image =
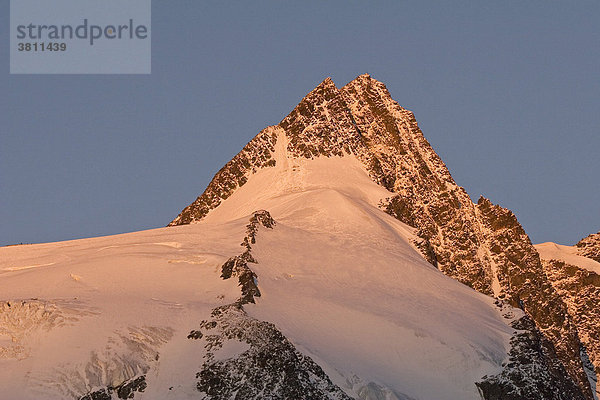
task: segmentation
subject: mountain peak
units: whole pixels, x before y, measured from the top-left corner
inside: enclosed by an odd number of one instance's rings
[[[373,78],[367,73],[366,73],[358,76],[351,81],[345,86],[350,85],[359,84],[357,83],[363,84],[372,80],[376,80],[375,81],[377,80]]]
[[[351,88],[362,88],[362,90],[366,90],[369,88],[375,88],[379,89],[382,93],[391,98],[391,96],[388,91],[384,83],[374,78],[370,74],[366,73],[356,77],[351,81],[346,84],[340,91],[342,92],[351,90]]]
[[[276,199],[311,188],[330,190],[336,193],[358,189],[351,187],[358,169],[364,178],[379,185],[378,191],[372,190],[366,198],[400,221],[415,228],[418,236],[414,244],[429,262],[446,274],[482,293],[495,296],[528,313],[554,346],[558,358],[555,362],[564,364],[570,379],[588,393],[589,385],[579,357],[580,341],[563,302],[546,277],[539,256],[513,213],[483,198],[475,205],[464,189],[456,184],[445,165],[424,137],[412,113],[393,100],[385,85],[367,74],[362,74],[338,90],[330,77],[324,80],[303,98],[297,106],[278,125],[264,129],[217,173],[203,194],[180,214],[170,225],[178,225],[200,220],[239,190],[239,195],[229,203],[229,214],[248,209],[265,208],[261,203],[264,199]],[[252,180],[252,189],[240,188]],[[345,158],[343,163],[327,158]],[[342,201],[339,197],[333,196],[331,201]],[[375,203],[371,200],[383,193]]]
[[[302,100],[289,115],[282,120],[279,125],[285,132],[288,143],[287,149],[290,154],[296,157],[311,158],[322,156],[342,156],[349,153],[353,153],[360,144],[360,134],[341,93],[330,78],[327,78],[307,95]]]
[[[372,78],[370,74],[369,73],[365,73],[358,76],[353,80],[348,83],[357,82],[362,82],[370,80],[377,80],[373,78]]]
[[[332,77],[328,77],[324,79],[317,87],[323,87],[327,86],[328,87],[332,87],[337,89],[335,84],[331,78]]]
[[[339,91],[332,79],[329,77],[327,77],[312,90],[304,96],[300,103],[294,108],[297,109],[307,104],[317,104],[324,100],[330,100],[339,94]]]

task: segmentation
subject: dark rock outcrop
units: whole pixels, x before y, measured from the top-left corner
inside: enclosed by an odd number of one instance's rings
[[[126,381],[115,387],[110,386],[90,393],[80,398],[80,400],[111,400],[113,397],[113,392],[120,399],[133,399],[136,392],[143,392],[147,387],[145,375],[143,375]]]
[[[257,276],[247,264],[257,262],[251,254],[251,245],[256,242],[256,236],[259,225],[271,230],[276,224],[268,212],[264,210],[260,210],[255,212],[250,219],[250,223],[246,227],[246,234],[241,245],[246,249],[242,254],[229,258],[223,265],[221,269],[221,276],[224,280],[233,277],[237,277],[242,291],[242,296],[238,301],[241,305],[255,302],[254,298],[261,295],[257,285]]]
[[[202,369],[196,374],[198,391],[210,400],[231,399],[348,399],[352,399],[335,385],[318,365],[308,357],[298,351],[288,339],[272,324],[249,317],[240,304],[232,304],[213,310],[210,321],[202,321],[200,330],[205,330],[204,335],[205,346],[207,353]],[[243,344],[243,351],[229,358],[219,359],[218,352],[229,340]]]
[[[481,381],[476,383],[483,398],[488,400],[581,400],[585,398],[580,388],[571,380],[564,380],[566,371],[553,352],[553,345],[539,331],[529,317],[525,316],[513,322],[511,326],[519,331],[510,339],[511,348],[508,361],[500,374],[491,377],[485,376]]]
[[[591,391],[579,354],[581,344],[576,327],[567,311],[566,305],[545,274],[540,258],[525,232],[511,211],[493,204],[485,198],[481,198],[477,206],[481,219],[481,223],[489,230],[484,245],[490,249],[490,258],[496,267],[496,275],[501,288],[501,293],[513,306],[523,308],[554,347],[554,352],[574,381],[585,390]]]
[[[258,263],[251,255],[252,244],[255,244],[259,227],[272,229],[277,225],[266,210],[255,211],[246,228],[246,235],[240,245],[246,250],[240,255],[230,258],[222,267],[222,279],[238,276],[242,296],[234,303],[215,308],[212,312],[209,320],[200,321],[199,328],[191,331],[186,338],[200,341],[206,350],[201,370],[196,374],[197,382],[196,386],[203,398],[212,400],[231,399],[241,400],[250,399],[309,399],[352,400],[346,393],[332,382],[322,369],[309,357],[298,351],[295,347],[273,324],[250,317],[244,309],[244,305],[255,302],[254,298],[260,296],[256,276],[247,263]],[[218,353],[228,342],[242,348],[239,352],[222,358]]]

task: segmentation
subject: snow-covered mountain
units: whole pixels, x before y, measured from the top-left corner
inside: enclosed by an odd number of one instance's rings
[[[280,123],[263,130],[217,173],[205,191],[165,228],[101,238],[0,248],[0,284],[4,288],[0,308],[0,398],[166,399],[592,399],[598,367],[597,338],[589,322],[598,313],[592,292],[588,306],[582,307],[577,283],[567,287],[533,246],[513,214],[483,198],[475,205],[454,179],[423,136],[412,113],[396,104],[383,84],[363,74],[339,90],[329,78],[321,83]]]

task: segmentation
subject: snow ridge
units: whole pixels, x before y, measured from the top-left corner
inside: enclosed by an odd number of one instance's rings
[[[277,398],[294,399],[307,398],[339,400],[352,400],[345,392],[333,383],[321,368],[309,357],[298,351],[294,346],[273,324],[250,317],[243,308],[244,304],[255,303],[254,297],[261,297],[257,285],[257,276],[249,267],[247,263],[258,263],[251,254],[251,245],[256,243],[256,236],[260,226],[271,230],[276,224],[268,211],[260,210],[255,212],[250,219],[242,245],[245,249],[241,256],[232,257],[222,267],[222,278],[227,279],[237,275],[243,296],[233,303],[215,308],[211,314],[211,319],[202,321],[199,328],[191,331],[187,338],[200,341],[206,351],[202,368],[196,375],[197,381],[196,387],[205,399],[216,400],[233,398],[238,399],[258,399]]]

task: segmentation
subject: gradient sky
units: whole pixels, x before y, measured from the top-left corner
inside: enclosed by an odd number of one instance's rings
[[[329,75],[339,87],[365,71],[386,84],[395,100],[414,112],[421,128],[456,180],[476,200],[481,194],[514,211],[534,242],[553,241],[568,245],[600,229],[600,7],[599,1],[415,2],[245,2],[153,1],[152,74],[147,76],[101,75],[9,75],[9,0],[0,0],[1,20],[0,58],[3,70],[0,76],[0,245],[54,241],[118,233],[164,226],[203,191],[215,172],[263,128],[279,122],[312,88]]]

